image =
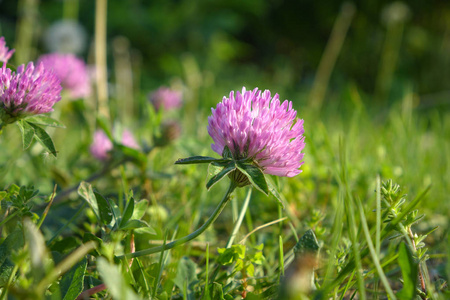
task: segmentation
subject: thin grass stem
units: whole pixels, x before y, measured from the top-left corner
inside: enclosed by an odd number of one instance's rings
[[[383,271],[379,261],[379,257],[377,254],[376,250],[373,245],[368,226],[366,220],[363,208],[360,201],[356,200],[357,207],[360,215],[363,232],[365,236],[370,253],[372,257],[372,260],[376,268],[378,274],[391,300],[395,300],[396,298]]]

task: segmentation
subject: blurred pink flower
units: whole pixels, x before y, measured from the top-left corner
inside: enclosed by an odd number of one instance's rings
[[[63,88],[67,90],[71,98],[74,99],[84,98],[90,95],[91,89],[90,77],[86,65],[83,60],[72,54],[67,54],[53,53],[41,56],[38,61],[43,63],[46,69],[53,69],[56,75],[60,78]]]
[[[99,160],[103,161],[108,160],[110,156],[109,152],[113,149],[113,143],[108,137],[103,130],[96,130],[93,137],[93,142],[90,147],[90,151],[93,156]],[[129,130],[124,130],[122,133],[121,143],[125,146],[136,149],[140,148],[133,135]]]
[[[165,87],[161,87],[149,95],[149,99],[151,103],[152,103],[156,110],[159,110],[162,106],[165,110],[169,110],[181,107],[182,103],[182,93],[179,91],[173,90],[169,88]]]
[[[140,148],[133,135],[130,130],[124,130],[122,134],[122,144],[130,148],[138,149]]]
[[[90,151],[93,156],[99,160],[103,161],[108,159],[109,157],[109,153],[113,148],[113,144],[106,134],[101,130],[96,130],[93,137],[93,142],[90,147]]]
[[[303,135],[304,131],[303,120],[296,120],[297,113],[292,107],[292,102],[286,100],[281,104],[277,93],[272,99],[270,91],[266,90],[262,92],[256,88],[252,91],[246,91],[245,86],[241,92],[230,91],[229,98],[223,97],[222,102],[217,105],[216,109],[212,109],[212,116],[208,117],[208,131],[214,142],[211,146],[216,153],[223,155],[224,147],[228,146],[235,160],[251,158],[261,169],[265,173],[280,176],[292,177],[299,174],[304,154],[302,151],[305,145]]]
[[[15,51],[15,49],[13,49],[9,50],[9,49],[10,48],[6,47],[6,43],[4,37],[0,37],[0,62],[6,62],[10,59],[12,55]]]
[[[46,113],[53,111],[53,107],[55,103],[61,100],[61,86],[60,81],[54,73],[44,68],[43,64],[39,64],[36,69],[31,61],[27,66],[23,65],[19,66],[16,72],[12,72],[5,64],[0,70],[0,105],[2,121],[8,124],[13,122],[18,119],[31,115]]]

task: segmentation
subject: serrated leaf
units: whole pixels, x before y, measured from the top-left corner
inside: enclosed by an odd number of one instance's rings
[[[271,177],[267,175],[266,180],[267,184],[270,192],[278,201],[281,205],[284,210],[286,206],[285,203],[285,202],[280,194],[277,189],[275,183]]]
[[[113,218],[113,214],[111,206],[109,201],[100,194],[98,192],[94,192],[99,211],[99,215],[101,220],[104,225],[109,225],[111,222]]]
[[[101,222],[101,220],[97,201],[91,186],[89,183],[82,181],[77,191],[80,196],[86,200],[94,212],[94,213],[99,221]]]
[[[261,170],[261,169],[251,163],[243,162],[238,160],[236,165],[239,170],[245,175],[246,175],[249,180],[252,184],[255,187],[262,192],[267,195],[269,194],[269,190],[264,174]]]
[[[400,266],[402,274],[403,282],[403,287],[396,295],[400,300],[415,299],[416,291],[416,286],[418,275],[418,265],[414,261],[412,255],[405,244],[401,243],[399,247],[398,256],[398,262]]]
[[[64,300],[74,300],[80,295],[84,288],[84,279],[87,266],[87,259],[85,258],[74,266],[65,274],[63,276],[60,283],[61,297]]]
[[[47,116],[43,115],[34,115],[36,116],[26,118],[26,121],[30,123],[33,123],[38,125],[45,126],[61,128],[65,128],[67,127],[60,122],[59,121]]]
[[[207,183],[206,186],[208,190],[214,185],[221,180],[227,175],[236,169],[236,166],[234,161],[229,161],[229,162],[226,166],[222,167],[218,167],[213,164],[210,164],[210,167],[215,168],[221,168],[221,170],[216,174],[212,177],[210,179]],[[215,169],[214,172],[216,171]]]
[[[198,156],[194,156],[187,158],[179,159],[174,163],[177,164],[195,164],[206,163],[210,163],[214,161],[223,161],[223,159],[217,159],[212,157]]]
[[[34,136],[35,135],[35,131],[33,127],[26,122],[22,120],[16,122],[20,130],[22,136],[23,148],[24,150],[28,148],[31,144]]]
[[[55,157],[57,157],[57,152],[55,148],[54,144],[51,138],[45,130],[38,126],[32,123],[26,122],[27,123],[32,126],[35,132],[35,137],[38,142],[45,148]]]

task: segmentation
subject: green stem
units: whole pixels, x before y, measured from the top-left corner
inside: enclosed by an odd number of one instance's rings
[[[162,246],[156,247],[135,252],[118,256],[119,259],[125,258],[128,259],[152,254],[171,249],[175,247],[183,244],[197,237],[201,234],[215,221],[230,199],[231,194],[237,186],[234,182],[230,182],[230,185],[226,193],[221,201],[213,213],[205,223],[199,228],[195,231],[188,235]]]
[[[248,191],[247,195],[242,206],[240,213],[234,227],[231,235],[227,243],[226,248],[230,248],[233,243],[233,242],[242,223],[243,219],[245,215],[250,201],[252,189],[250,188]]]
[[[0,227],[2,226],[11,219],[17,215],[20,211],[21,210],[16,210],[15,212],[11,214],[3,220],[0,223]]]
[[[0,122],[0,136],[1,136],[3,132],[3,128],[6,127],[7,124],[3,122]]]
[[[9,288],[19,268],[19,266],[20,265],[16,264],[13,269],[10,275],[6,284],[3,289],[2,293],[0,296],[0,300],[4,300],[7,296]]]

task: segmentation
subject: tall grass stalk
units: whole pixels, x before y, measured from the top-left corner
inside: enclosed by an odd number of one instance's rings
[[[110,115],[108,101],[107,71],[107,57],[106,46],[107,38],[106,34],[107,14],[107,0],[96,0],[95,33],[95,55],[96,77],[97,98],[98,110],[99,114],[105,117],[109,118]]]
[[[379,257],[375,248],[372,241],[369,230],[366,220],[363,208],[361,202],[358,198],[356,202],[359,213],[363,231],[370,253],[372,257],[372,261],[376,268],[378,274],[391,300],[395,300],[396,298],[392,290],[380,264]]]
[[[330,77],[338,56],[340,52],[355,12],[355,6],[352,4],[347,2],[342,5],[340,13],[334,24],[330,37],[325,49],[317,70],[315,80],[309,98],[310,105],[317,110],[321,109],[328,86]]]

